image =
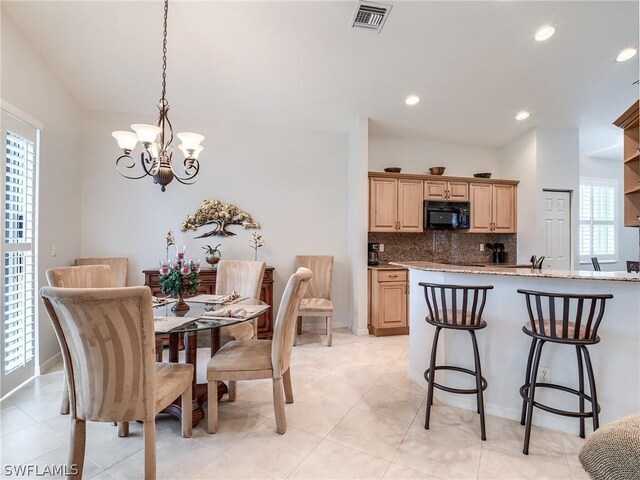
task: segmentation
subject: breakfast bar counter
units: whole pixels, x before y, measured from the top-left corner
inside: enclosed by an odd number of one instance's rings
[[[428,365],[435,328],[426,323],[427,307],[421,282],[461,285],[493,285],[494,289],[489,291],[483,317],[489,326],[477,333],[484,378],[489,382],[484,398],[488,414],[519,420],[522,402],[519,390],[524,381],[530,338],[522,332],[522,326],[530,321],[523,296],[516,289],[523,289],[552,292],[590,294],[613,294],[614,298],[607,301],[605,313],[598,334],[602,341],[590,348],[601,409],[601,425],[626,415],[640,411],[640,275],[621,272],[564,271],[486,266],[451,265],[426,262],[391,262],[395,266],[409,269],[410,345],[409,376],[426,390],[424,372]],[[564,345],[547,344],[543,353],[540,366],[550,369],[550,382],[577,388],[577,364],[575,348]],[[440,337],[437,363],[474,369],[469,336],[446,333]],[[579,420],[552,415],[536,409],[533,423],[572,433],[578,432]],[[560,408],[577,410],[578,401],[574,396],[549,389],[541,389],[539,401]],[[475,395],[454,395],[436,390],[436,397],[446,404],[476,410]],[[457,372],[438,372],[438,382],[455,387],[470,387],[470,379]]]

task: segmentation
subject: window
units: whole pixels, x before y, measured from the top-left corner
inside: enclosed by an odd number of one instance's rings
[[[580,182],[579,241],[580,263],[590,263],[590,257],[598,257],[599,262],[618,262],[617,198],[618,181],[614,179],[581,177]]]
[[[35,265],[36,177],[38,142],[39,130],[2,109],[2,140],[4,144],[3,167],[3,178],[0,186],[2,194],[2,226],[0,231],[2,239],[2,272],[0,276],[2,307],[2,396],[32,376],[35,371],[36,270]]]

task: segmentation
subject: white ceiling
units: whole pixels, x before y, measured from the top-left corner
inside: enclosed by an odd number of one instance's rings
[[[382,33],[347,28],[356,2],[201,2],[171,1],[169,18],[168,97],[175,116],[345,131],[356,116],[371,117],[371,134],[420,138],[497,147],[533,126],[580,128],[582,152],[602,157],[620,154],[621,132],[610,123],[638,97],[638,56],[625,63],[614,62],[620,49],[638,44],[638,2],[515,2],[396,2]],[[22,2],[2,1],[2,5],[39,50],[85,109],[153,113],[160,91],[162,2],[149,2]],[[538,25],[553,23],[557,33],[548,42],[536,43],[532,37]],[[413,92],[423,99],[415,108],[404,106],[404,98]],[[532,111],[529,121],[516,122],[513,115],[522,108]]]

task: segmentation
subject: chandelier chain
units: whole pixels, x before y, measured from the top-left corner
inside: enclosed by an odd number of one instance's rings
[[[166,105],[166,101],[165,97],[166,93],[166,79],[167,57],[167,30],[168,8],[168,0],[165,0],[164,5],[164,12],[163,35],[163,47],[162,86],[162,92],[161,103],[164,107]]]

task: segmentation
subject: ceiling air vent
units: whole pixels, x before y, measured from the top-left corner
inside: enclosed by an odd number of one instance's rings
[[[392,7],[391,5],[360,1],[356,4],[356,8],[353,15],[351,25],[353,27],[366,28],[380,32]]]

